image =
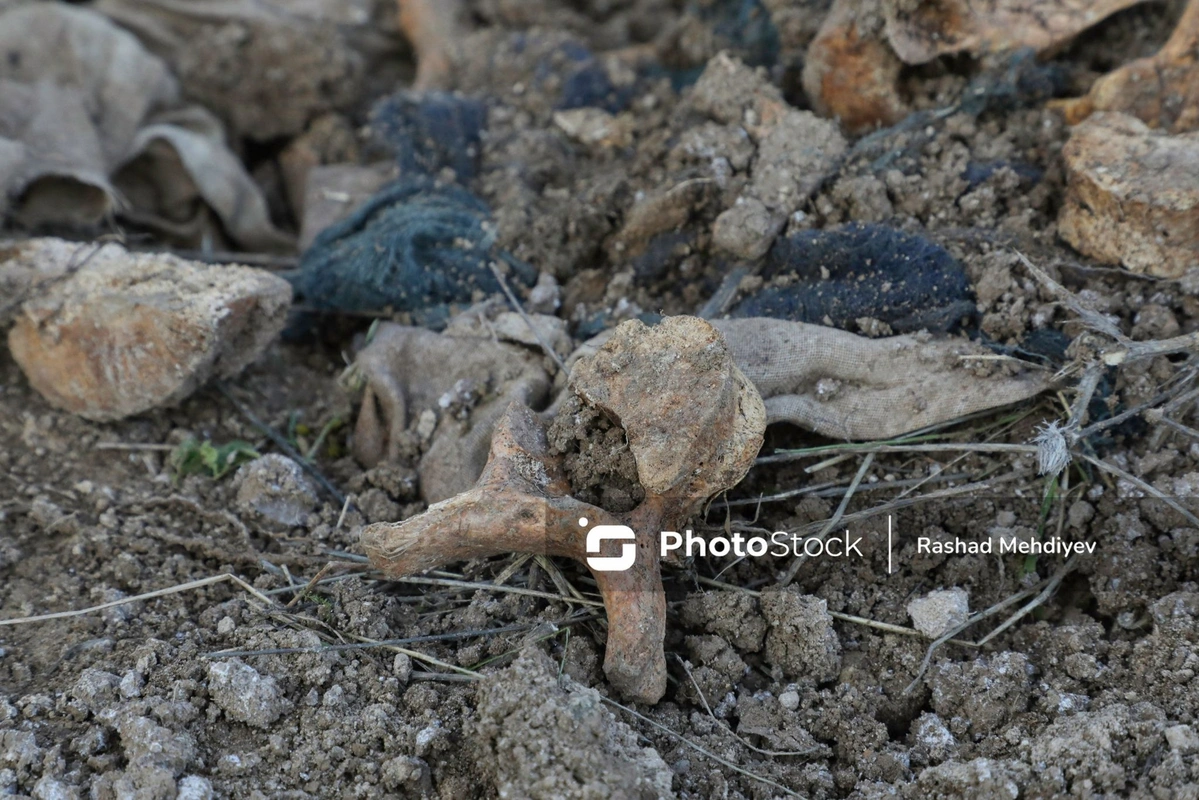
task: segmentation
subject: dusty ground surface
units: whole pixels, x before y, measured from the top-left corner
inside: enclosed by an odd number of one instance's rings
[[[602,612],[567,600],[569,586],[593,600],[594,583],[578,564],[507,558],[453,566],[438,585],[376,581],[354,557],[363,523],[406,518],[422,510],[414,466],[428,438],[414,412],[410,461],[364,471],[347,455],[346,426],[335,429],[313,456],[320,469],[358,505],[353,511],[291,478],[293,519],[283,525],[259,514],[245,474],[175,476],[167,455],[188,437],[274,448],[221,391],[209,387],[179,406],[113,424],[91,424],[47,406],[0,348],[0,619],[76,609],[232,572],[272,600],[270,605],[228,581],[85,615],[0,629],[0,793],[46,797],[352,797],[783,797],[1199,797],[1199,530],[1133,482],[1075,465],[1048,506],[1031,456],[907,452],[876,455],[839,528],[863,539],[860,558],[809,557],[782,586],[794,559],[699,558],[667,569],[669,690],[663,702],[630,714],[604,702]],[[619,120],[621,147],[581,144],[554,127],[546,94],[511,87],[531,49],[505,49],[511,32],[538,20],[549,40],[580,37],[598,51],[642,43],[664,24],[676,26],[663,60],[676,71],[702,68],[721,42],[671,2],[535,4],[479,2],[471,53],[494,57],[467,68],[462,87],[496,96],[474,189],[495,208],[501,243],[563,284],[561,315],[580,327],[641,312],[693,312],[716,288],[727,265],[711,255],[711,220],[747,183],[755,148],[688,89],[675,90],[667,78],[638,82]],[[1038,102],[956,115],[851,151],[789,224],[796,229],[875,221],[926,234],[963,261],[976,293],[981,332],[999,344],[1030,347],[1036,332],[1080,333],[1070,315],[1019,266],[1012,247],[1027,253],[1140,340],[1199,328],[1199,300],[1188,282],[1152,281],[1086,265],[1055,237],[1066,127]],[[359,324],[331,325],[317,341],[276,344],[229,388],[238,401],[307,450],[327,422],[351,419],[353,398],[337,383]],[[827,489],[782,500],[712,508],[697,530],[794,531],[830,518],[863,456],[828,461],[826,453],[759,467],[726,499],[736,502],[819,484]],[[1054,595],[981,647],[947,642],[924,663],[930,640],[910,634],[909,601],[939,589],[963,588],[974,612],[1056,577]],[[1090,442],[1096,453],[1199,513],[1199,444],[1136,419]],[[1116,15],[1056,58],[1073,69],[1073,91],[1116,64],[1153,51],[1167,36],[1178,8],[1153,4]],[[627,504],[637,490],[612,429],[596,437],[560,424],[557,443],[596,502]],[[646,248],[628,215],[632,200],[697,177],[708,182],[667,209],[683,234],[631,266],[620,248]],[[1039,403],[970,421],[944,434],[942,441],[1028,442],[1040,421],[1062,417],[1063,397],[1045,396]],[[919,553],[916,543],[1050,537],[1096,544],[1077,558]],[[1189,368],[1181,357],[1111,373],[1095,415],[1146,402]],[[977,69],[965,60],[943,60],[904,77],[915,108],[952,106]],[[886,516],[852,517],[892,499],[922,477],[921,493],[989,479],[989,488],[893,511],[894,550],[886,549]],[[762,452],[831,443],[794,429],[772,428]],[[826,4],[807,1],[793,20],[792,42],[812,36]],[[805,102],[785,52],[771,75],[794,104]],[[960,639],[977,643],[1032,596],[972,626]],[[331,560],[330,581],[303,588]],[[513,592],[466,585],[499,578]],[[389,648],[354,644],[411,638]],[[716,158],[728,174],[709,181]]]

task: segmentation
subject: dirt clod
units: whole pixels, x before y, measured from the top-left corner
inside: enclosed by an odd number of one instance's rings
[[[605,708],[597,691],[576,685],[571,678],[557,679],[557,665],[538,650],[526,651],[513,665],[484,682],[478,690],[478,719],[473,728],[473,742],[483,769],[493,776],[500,796],[529,797],[535,800],[565,797],[620,797],[653,799],[671,796],[672,772],[655,749],[641,745],[635,732]]]
[[[763,613],[770,626],[765,642],[766,660],[788,677],[811,679],[820,682],[831,680],[837,676],[841,667],[841,646],[825,600],[803,594],[794,588],[764,590],[761,599]]]

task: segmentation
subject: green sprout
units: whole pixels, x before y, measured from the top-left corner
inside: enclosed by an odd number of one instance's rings
[[[260,457],[260,453],[249,443],[241,440],[234,440],[218,446],[209,441],[199,441],[193,437],[187,439],[170,452],[169,463],[175,475],[176,480],[188,475],[199,474],[207,474],[215,480],[219,480],[240,464]]]

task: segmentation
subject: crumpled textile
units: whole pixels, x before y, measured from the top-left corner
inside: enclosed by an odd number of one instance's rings
[[[438,412],[440,420],[418,467],[422,497],[431,504],[469,489],[477,479],[487,459],[493,428],[513,401],[536,408],[545,401],[551,383],[536,350],[505,342],[437,333],[422,328],[380,323],[369,345],[360,352],[354,364],[365,381],[365,391],[351,444],[354,456],[367,467],[399,458],[405,445],[405,430],[424,410]]]
[[[150,51],[168,64],[182,85],[186,95],[218,115],[235,138],[265,142],[302,133],[309,122],[325,112],[346,110],[361,98],[368,72],[367,49],[386,49],[386,39],[380,35],[373,17],[381,0],[98,0],[96,9],[137,35]],[[394,3],[387,3],[386,15],[394,15]]]
[[[711,321],[724,337],[735,362],[764,400],[768,424],[787,422],[837,440],[883,440],[971,414],[1024,401],[1051,387],[1051,371],[1017,359],[1000,357],[969,339],[920,333],[873,340],[831,327],[767,318],[744,318]],[[441,422],[419,467],[424,498],[433,503],[471,487],[485,466],[492,431],[504,408],[514,400],[538,408],[549,388],[545,362],[531,349],[499,342],[465,339],[387,323],[356,361],[368,384],[353,441],[354,455],[367,466],[400,458],[404,432],[423,408],[441,412]],[[487,392],[464,423],[444,413],[443,398],[453,399],[458,382],[465,379]],[[584,356],[595,353],[613,334],[613,328],[582,344],[567,361],[568,368]],[[557,401],[545,413],[556,413]]]
[[[161,231],[187,246],[226,237],[246,249],[282,251],[292,248],[292,239],[271,225],[264,197],[226,145],[218,122],[201,109],[181,107],[179,85],[163,61],[147,52],[134,36],[90,9],[56,3],[35,3],[0,12],[0,141],[0,214],[8,213],[26,226],[90,227],[116,213]]]
[[[533,286],[538,271],[496,248],[487,205],[462,187],[421,178],[401,180],[384,187],[350,216],[319,233],[302,258],[299,270],[289,276],[305,303],[316,309],[345,312],[383,310],[410,313],[414,322],[433,328],[443,328],[455,305],[465,308],[483,296],[498,294],[502,289],[490,264],[499,263],[508,273],[506,280],[512,288]]]

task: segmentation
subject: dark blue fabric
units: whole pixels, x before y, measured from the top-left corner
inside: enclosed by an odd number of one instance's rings
[[[924,237],[881,225],[853,223],[839,228],[805,231],[777,240],[768,253],[760,275],[767,283],[762,289],[739,302],[730,312],[735,317],[769,317],[848,328],[864,316],[887,323],[897,332],[925,329],[948,330],[964,316],[974,315],[974,296],[965,270],[946,250]]]
[[[317,310],[342,311],[378,311],[386,309],[412,313],[415,323],[442,328],[454,304],[464,306],[472,302],[477,291],[487,296],[502,290],[488,263],[495,261],[507,266],[507,280],[513,288],[531,286],[537,279],[536,269],[493,247],[494,234],[489,231],[489,210],[484,202],[459,186],[435,184],[431,179],[402,180],[385,187],[351,216],[320,233],[301,260],[299,270],[292,277],[295,288],[305,304]]]

